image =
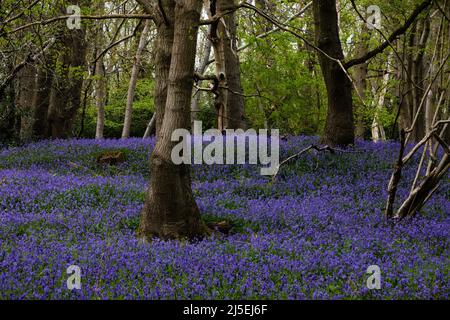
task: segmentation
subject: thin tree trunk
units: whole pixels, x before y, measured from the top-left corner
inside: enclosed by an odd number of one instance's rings
[[[103,62],[103,58],[100,58],[96,63],[95,73],[98,78],[97,80],[96,93],[95,92],[96,97],[97,117],[96,130],[95,139],[104,139],[105,110],[106,88],[105,67]]]
[[[139,72],[140,63],[142,52],[146,43],[147,35],[148,30],[150,25],[150,20],[146,20],[143,31],[142,31],[136,53],[133,64],[129,86],[127,96],[127,102],[125,112],[123,129],[122,134],[122,138],[128,138],[130,135],[130,130],[131,126],[132,116],[133,103],[136,85]]]
[[[156,113],[153,113],[152,117],[147,126],[143,137],[144,139],[149,137],[155,130],[156,118]]]
[[[265,130],[266,129],[268,129],[268,123],[264,108],[264,107],[261,96],[260,95],[258,96],[257,100],[257,104],[260,111],[263,116],[263,121]],[[259,85],[257,81],[255,81],[256,91],[257,89],[258,95],[261,91]]]
[[[384,104],[386,93],[387,95],[388,84],[390,76],[390,72],[391,68],[390,66],[391,60],[391,55],[389,55],[387,59],[387,69],[386,67],[387,72],[383,76],[381,87],[381,91],[379,94],[378,99],[376,99],[374,104],[375,110],[374,116],[371,128],[372,138],[372,142],[385,141],[386,139],[385,130],[379,118],[381,112],[382,112]],[[374,90],[373,94],[376,98],[376,90]]]
[[[214,48],[215,60],[215,71],[218,82],[217,94],[215,98],[216,120],[216,128],[220,130],[225,130],[225,110],[227,103],[228,96],[226,72],[225,59],[225,48],[223,44],[223,39],[221,36],[221,31],[223,28],[223,24],[220,19],[212,24],[210,30],[210,39]],[[218,14],[219,16],[221,7],[220,7],[218,2],[222,0],[211,0],[210,12],[211,16]]]
[[[225,108],[224,127],[231,129],[246,129],[243,91],[241,83],[240,66],[239,58],[237,48],[237,30],[235,12],[225,15],[221,24],[220,25],[219,30],[222,41],[226,76],[226,84],[229,89]],[[217,6],[219,11],[222,12],[235,5],[235,0],[217,0]]]
[[[167,97],[164,116],[151,159],[151,179],[140,221],[139,234],[142,240],[150,241],[154,236],[165,239],[193,238],[203,235],[206,229],[200,219],[200,213],[192,193],[189,165],[184,164],[176,165],[172,162],[171,151],[176,143],[171,141],[173,130],[181,128],[188,128],[190,124],[190,111],[198,27],[200,17],[201,1],[195,0],[178,0],[175,9],[174,38],[168,83]],[[172,14],[166,10],[166,14]]]
[[[425,49],[427,41],[429,36],[430,30],[430,22],[429,17],[425,17],[423,21],[420,25],[417,35],[421,37],[417,40],[419,40],[416,46],[417,53],[416,53],[412,62],[412,75],[415,85],[412,86],[412,102],[413,110],[412,114],[416,114],[418,111],[421,99],[424,93],[424,89],[422,87],[422,83],[424,76],[424,61]],[[415,141],[419,141],[425,134],[425,117],[423,107],[418,114],[418,121],[417,125],[413,128],[413,136]]]

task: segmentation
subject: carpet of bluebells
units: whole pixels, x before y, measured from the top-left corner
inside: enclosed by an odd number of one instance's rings
[[[139,216],[150,175],[148,161],[155,140],[130,139],[124,140],[60,140],[39,142],[20,147],[0,149],[0,299],[420,299],[449,299],[450,180],[447,175],[436,193],[416,217],[396,223],[386,221],[382,215],[387,195],[386,188],[398,151],[398,144],[389,142],[376,144],[360,141],[346,153],[309,152],[283,166],[275,181],[259,174],[259,167],[254,165],[195,165],[192,170],[194,194],[205,221],[229,221],[234,226],[229,235],[217,233],[198,242],[174,241],[154,241],[144,245],[136,238]],[[284,159],[316,141],[314,137],[288,137],[281,145],[280,158]],[[126,161],[117,167],[96,164],[96,156],[104,150],[122,150],[126,155]],[[71,265],[80,265],[82,289],[67,290],[67,268]],[[366,285],[369,265],[378,265],[381,270],[381,290],[369,290]],[[404,169],[404,178],[399,187],[398,198],[403,199],[407,194],[416,169],[412,164]]]

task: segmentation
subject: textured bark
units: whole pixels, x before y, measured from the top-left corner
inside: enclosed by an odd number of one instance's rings
[[[408,197],[403,203],[397,212],[396,217],[403,218],[407,216],[411,216],[416,214],[423,206],[438,186],[438,185],[442,178],[447,172],[450,166],[450,155],[445,153],[439,164],[432,171],[421,183],[421,184],[412,191]]]
[[[371,128],[372,138],[372,142],[377,142],[381,140],[384,141],[386,140],[386,136],[385,131],[383,125],[380,121],[379,116],[383,109],[384,105],[385,97],[387,93],[388,86],[388,82],[390,78],[391,66],[390,68],[391,60],[391,55],[389,55],[387,59],[386,68],[387,72],[383,76],[381,85],[381,89],[377,96],[377,89],[380,89],[374,86],[373,94],[374,98],[374,104],[375,112]]]
[[[94,72],[96,77],[95,82],[95,102],[97,111],[96,128],[95,139],[104,139],[105,113],[105,109],[107,93],[107,87],[106,70],[104,60],[104,55],[97,60],[95,64],[95,68]],[[103,23],[100,22],[97,26],[97,29],[95,35],[95,43],[94,56],[96,56],[102,49],[105,43],[105,38],[103,32]],[[103,14],[104,10],[104,4],[99,2],[98,6],[99,14]]]
[[[348,145],[354,143],[354,130],[353,115],[352,96],[351,92],[352,88],[351,83],[347,76],[338,63],[319,53],[319,61],[326,86],[328,101],[328,109],[324,135],[321,142],[331,145]],[[315,34],[317,46],[328,55],[336,59],[342,60],[344,58],[340,40],[337,19],[336,0],[318,0],[313,2],[313,6],[315,27]]]
[[[15,105],[18,110],[20,118],[20,131],[19,136],[21,141],[28,141],[32,138],[33,132],[34,115],[33,108],[33,99],[35,90],[36,82],[35,78],[36,76],[36,68],[32,65],[28,64],[19,71],[17,75],[17,83]]]
[[[33,132],[36,137],[43,138],[48,137],[48,124],[47,119],[49,104],[49,99],[50,91],[51,87],[52,77],[51,73],[44,68],[39,68],[36,80],[36,88],[33,100],[34,115]]]
[[[175,0],[161,0],[162,7],[164,11],[167,23],[160,17],[156,21],[157,27],[155,67],[155,90],[154,94],[155,98],[156,128],[156,133],[158,137],[164,116],[166,103],[169,76],[172,54],[172,47],[174,39],[174,23],[175,19],[174,14],[175,4]]]
[[[96,103],[97,111],[97,117],[96,130],[95,139],[104,139],[105,112],[106,92],[107,84],[105,74],[105,68],[103,58],[100,58],[96,63],[95,69],[95,73],[97,77],[96,83],[95,94]]]
[[[210,30],[210,39],[214,48],[215,62],[215,73],[218,80],[215,99],[216,121],[216,128],[220,130],[225,130],[225,110],[227,103],[228,96],[226,72],[225,61],[225,48],[221,36],[220,29],[223,29],[222,21],[218,20],[212,24]],[[213,16],[220,13],[220,8],[218,4],[218,0],[212,0],[210,7],[210,15]]]
[[[225,109],[224,128],[235,129],[241,128],[246,129],[243,92],[241,83],[240,66],[239,58],[237,48],[237,42],[236,33],[237,29],[235,13],[234,12],[225,16],[219,28],[220,37],[222,40],[226,77],[226,84],[229,89]],[[217,0],[217,6],[220,11],[224,11],[235,5],[235,0]]]
[[[424,93],[424,89],[422,84],[424,77],[425,68],[424,63],[425,48],[430,32],[430,21],[427,16],[419,25],[417,32],[416,47],[417,53],[414,57],[412,63],[412,76],[413,80],[416,85],[412,85],[412,115],[416,115],[418,112],[418,121],[413,130],[413,136],[415,141],[422,139],[425,134],[425,111],[423,107],[419,111],[419,106]]]
[[[211,41],[207,38],[205,40],[203,54],[200,64],[196,72],[200,74],[204,74],[208,64],[211,53],[212,45]],[[199,106],[202,93],[202,91],[198,91],[192,100],[191,107],[191,122],[192,122],[198,119],[198,117],[200,110],[200,106]]]
[[[354,67],[354,71],[355,87],[358,96],[355,105],[355,110],[354,110],[356,121],[355,130],[355,137],[363,139],[366,131],[362,109],[364,106],[360,99],[365,100],[365,95],[367,87],[368,62],[364,62]],[[371,34],[365,23],[362,25],[361,38],[356,48],[356,56],[362,56],[368,53],[368,47]]]
[[[145,24],[140,37],[133,64],[127,96],[127,102],[125,112],[123,129],[122,134],[122,138],[128,138],[130,135],[132,117],[133,103],[135,91],[139,70],[142,52],[146,43],[147,35],[148,30],[150,25],[150,20],[146,20]]]
[[[79,30],[75,30],[63,31],[65,32],[59,45],[59,55],[57,59],[56,66],[57,71],[54,76],[52,83],[49,106],[48,120],[50,133],[53,138],[66,138],[71,136],[73,122],[80,105],[82,85],[83,81],[81,73],[85,68],[86,40],[85,42],[83,29]]]
[[[174,130],[180,128],[188,128],[190,124],[190,108],[198,27],[200,16],[201,1],[195,0],[178,0],[175,9],[174,38],[168,83],[165,112],[151,159],[151,180],[144,207],[142,211],[139,232],[141,239],[148,242],[153,236],[165,239],[196,238],[204,234],[206,229],[200,219],[200,213],[192,193],[189,165],[175,165],[171,159],[171,151],[176,142],[171,142],[171,136]],[[167,9],[166,15],[172,14]]]
[[[211,40],[214,48],[216,69],[216,75],[219,80],[219,86],[218,93],[215,104],[217,115],[217,128],[221,130],[229,128],[234,129],[241,128],[246,129],[243,94],[240,77],[240,67],[237,49],[235,12],[226,15],[211,26]],[[212,16],[216,14],[220,14],[236,5],[234,0],[216,0],[211,2],[210,12]]]

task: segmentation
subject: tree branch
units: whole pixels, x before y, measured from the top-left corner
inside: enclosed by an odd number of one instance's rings
[[[154,19],[154,16],[149,14],[112,14],[108,15],[94,15],[96,16],[88,15],[80,16],[80,19],[93,20],[98,20],[115,19],[119,18],[130,19]],[[37,21],[24,25],[12,30],[4,32],[0,35],[7,34],[11,34],[33,26],[40,25],[45,25],[59,21],[75,17],[72,15],[64,15],[45,20]]]
[[[410,16],[405,22],[402,26],[395,30],[388,38],[388,39],[376,48],[370,51],[362,57],[352,59],[344,63],[344,68],[348,69],[353,66],[363,63],[368,60],[372,58],[382,52],[394,41],[400,36],[405,33],[412,24],[415,21],[419,14],[423,12],[432,2],[432,0],[425,0],[420,4],[416,7]]]

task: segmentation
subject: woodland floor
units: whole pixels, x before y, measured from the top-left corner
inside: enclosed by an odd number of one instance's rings
[[[197,299],[237,299],[260,298],[289,299],[368,299],[372,298],[399,299],[449,299],[450,180],[447,176],[436,193],[417,217],[394,224],[385,220],[382,214],[387,194],[386,188],[398,150],[398,144],[360,142],[346,153],[313,153],[305,154],[282,167],[275,182],[259,174],[259,167],[248,165],[198,165],[193,167],[193,191],[205,221],[228,221],[234,226],[229,235],[217,234],[196,243],[155,241],[150,244],[139,244],[135,234],[149,176],[148,158],[155,140],[130,139],[124,140],[66,140],[44,141],[20,147],[0,150],[0,299],[22,298],[41,299]],[[281,143],[280,159],[284,159],[317,140],[312,137],[291,137]],[[96,158],[103,150],[120,150],[126,154],[126,161],[116,167],[96,164]],[[66,268],[77,264],[81,269],[81,290],[68,291]],[[381,290],[370,290],[366,288],[367,268],[377,264],[381,270]],[[399,199],[405,198],[415,171],[413,166],[407,166],[399,191]]]

